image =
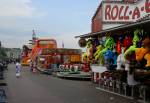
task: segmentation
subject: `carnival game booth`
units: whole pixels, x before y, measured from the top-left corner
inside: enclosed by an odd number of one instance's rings
[[[99,84],[98,89],[102,90],[119,95],[133,99],[135,97],[144,100],[144,102],[149,102],[150,92],[150,38],[150,30],[149,28],[150,24],[150,20],[148,16],[140,21],[139,21],[116,27],[104,30],[103,31],[91,34],[87,34],[79,36],[76,36],[81,38],[79,41],[79,45],[86,44],[87,52],[88,53],[83,56],[88,62],[90,62],[93,73],[94,82],[96,82]],[[103,68],[103,70],[98,70],[98,68],[101,69]],[[89,47],[90,48],[90,52],[88,52]],[[94,65],[97,64],[97,66]]]
[[[39,53],[37,60],[38,58],[38,69],[41,71],[46,73],[51,72],[50,74],[58,72],[58,73],[60,77],[60,72],[62,76],[67,76],[65,75],[66,73],[71,74],[75,74],[79,73],[81,69],[81,65],[82,59],[81,60],[82,51],[79,49],[75,49],[59,48],[52,49],[48,48],[46,48],[42,50],[40,54]]]
[[[93,82],[97,83],[99,84],[98,89],[133,99],[134,97],[139,98],[143,98],[144,102],[148,101],[150,92],[149,86],[150,80],[149,81],[150,76],[149,63],[150,58],[149,56],[150,44],[149,35],[150,37],[150,32],[149,28],[150,24],[150,0],[122,0],[124,1],[116,0],[103,0],[100,4],[95,13],[92,19],[91,28],[92,28],[91,33],[86,34],[75,37],[80,38],[79,43],[80,47],[86,48],[86,52],[83,56],[83,60],[89,63],[91,67],[93,74]]]

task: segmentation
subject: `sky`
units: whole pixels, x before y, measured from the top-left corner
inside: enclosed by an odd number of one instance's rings
[[[91,19],[93,16],[97,8],[100,3],[100,0],[0,0],[0,41],[2,42],[2,46],[10,48],[21,48],[23,44],[28,44],[32,37],[32,30],[34,29],[37,36],[37,37],[42,38],[51,38],[56,40],[59,48],[61,48],[63,42],[65,48],[79,48],[78,43],[78,39],[74,38],[76,36],[84,34],[91,32]]]

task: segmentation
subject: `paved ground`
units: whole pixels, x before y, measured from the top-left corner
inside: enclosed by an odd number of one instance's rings
[[[47,75],[43,75],[38,73],[36,74],[31,73],[27,67],[22,70],[21,78],[17,79],[15,76],[15,67],[12,63],[8,68],[8,71],[6,71],[6,75],[7,89],[7,94],[8,98],[7,98],[9,103],[135,103],[132,101],[121,97],[97,90],[94,85],[90,82],[86,81],[80,81],[66,80],[55,77],[54,77]]]

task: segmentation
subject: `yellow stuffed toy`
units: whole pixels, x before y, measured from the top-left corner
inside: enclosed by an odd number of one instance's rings
[[[104,65],[104,57],[99,55],[101,54],[100,53],[103,48],[103,46],[102,45],[98,45],[96,48],[97,50],[94,54],[95,60],[99,60],[100,62],[98,63],[102,65],[103,63]]]
[[[140,48],[136,48],[135,52],[136,56],[136,60],[139,62],[144,59],[146,60],[146,64],[145,67],[150,67],[150,36],[148,35],[143,39],[142,43],[143,45],[144,46]]]

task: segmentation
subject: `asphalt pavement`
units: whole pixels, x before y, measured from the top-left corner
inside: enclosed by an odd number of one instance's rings
[[[31,73],[29,69],[29,67],[23,67],[22,69],[21,76],[20,78],[16,78],[15,73],[15,66],[14,64],[10,64],[7,71],[5,71],[5,79],[7,84],[7,88],[6,92],[8,103],[137,103],[129,99],[101,91],[96,89],[94,84],[93,83],[89,81],[85,81],[69,80],[59,78],[48,75],[46,75],[38,73]]]

